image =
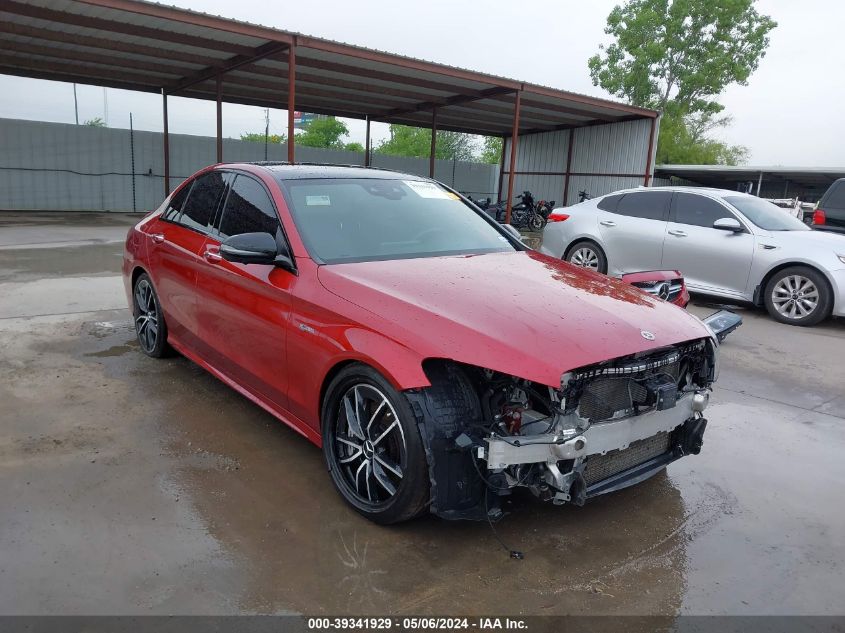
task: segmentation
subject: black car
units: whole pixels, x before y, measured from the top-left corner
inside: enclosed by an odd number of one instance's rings
[[[831,231],[845,233],[845,178],[841,178],[832,183],[819,202],[816,210],[813,215],[813,227]]]

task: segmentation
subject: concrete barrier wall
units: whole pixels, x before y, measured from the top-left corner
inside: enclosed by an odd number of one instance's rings
[[[0,209],[46,210],[146,211],[158,207],[164,196],[163,133],[136,131],[131,136],[129,130],[21,120],[0,119]],[[435,177],[446,184],[475,197],[496,197],[499,165],[441,160],[436,160]],[[214,162],[216,157],[216,138],[170,133],[170,162],[171,188],[201,168]],[[364,153],[297,147],[297,161],[364,165]],[[265,159],[265,144],[224,138],[222,155],[227,162],[256,161]],[[429,171],[429,159],[373,154],[373,166],[427,176]],[[287,160],[287,145],[270,145],[267,149],[267,160]]]

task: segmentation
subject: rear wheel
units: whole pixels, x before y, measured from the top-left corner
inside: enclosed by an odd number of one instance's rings
[[[815,325],[829,316],[832,308],[832,293],[826,280],[821,273],[804,266],[793,266],[780,271],[773,276],[766,285],[764,301],[769,314],[777,321],[793,325],[808,326]]]
[[[547,222],[545,218],[541,214],[535,213],[531,215],[528,221],[528,226],[530,230],[537,232],[542,231],[545,226]]]
[[[329,385],[322,409],[322,432],[324,457],[334,484],[341,495],[352,507],[368,519],[381,524],[396,523],[413,518],[425,509],[429,496],[427,465],[419,431],[407,399],[376,371],[364,365],[356,364],[343,369]]]
[[[590,269],[605,274],[607,273],[607,259],[602,249],[593,242],[585,241],[581,241],[576,243],[570,247],[565,257],[566,261],[578,266]]]
[[[156,358],[161,358],[166,356],[170,353],[171,349],[167,342],[167,328],[159,300],[150,278],[147,274],[143,273],[136,279],[133,291],[133,314],[136,333],[138,341],[143,352],[149,356]]]

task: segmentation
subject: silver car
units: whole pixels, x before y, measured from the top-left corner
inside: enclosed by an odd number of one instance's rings
[[[659,187],[619,191],[566,208],[567,220],[548,223],[543,235],[542,252],[614,276],[640,271],[674,268],[681,271],[690,290],[731,300],[764,305],[775,320],[794,325],[813,325],[832,315],[845,316],[845,236],[813,230],[775,205],[754,196],[726,190],[685,187]]]

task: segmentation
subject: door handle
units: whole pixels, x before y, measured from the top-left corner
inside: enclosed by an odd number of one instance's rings
[[[679,237],[686,237],[687,235],[688,234],[684,231],[680,230],[670,230],[667,232],[671,235]]]
[[[165,238],[163,234],[158,233],[156,234],[150,234],[150,237],[154,243],[163,243]]]
[[[614,221],[604,220],[600,221],[600,225],[608,227],[613,227],[617,225]]]
[[[217,252],[210,250],[206,250],[204,253],[204,257],[208,262],[213,263],[218,263],[222,261],[223,257]]]

